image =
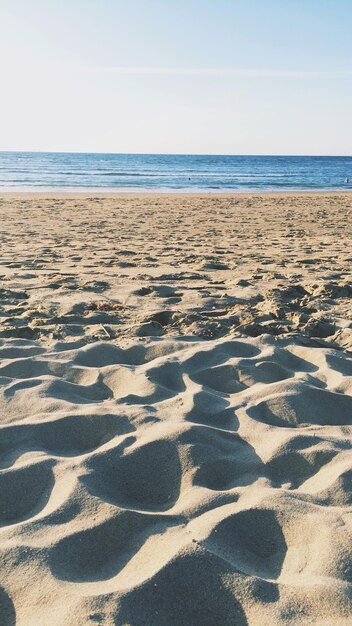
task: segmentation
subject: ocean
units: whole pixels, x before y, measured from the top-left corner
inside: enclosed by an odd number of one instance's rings
[[[352,157],[264,156],[179,155],[66,153],[0,152],[0,191],[70,190],[125,191],[179,191],[232,192],[290,190],[337,190],[352,189],[352,182],[344,182],[348,179],[352,180]]]

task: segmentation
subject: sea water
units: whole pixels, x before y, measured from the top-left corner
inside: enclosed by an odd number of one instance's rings
[[[288,190],[335,190],[352,189],[352,157],[266,156],[193,155],[136,154],[0,152],[0,190],[59,190],[144,191],[179,191],[232,192]]]

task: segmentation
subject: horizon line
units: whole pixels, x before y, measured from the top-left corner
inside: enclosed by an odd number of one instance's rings
[[[261,158],[265,157],[294,158],[352,158],[352,154],[323,154],[275,153],[215,153],[177,152],[128,152],[120,151],[116,152],[108,151],[62,150],[21,150],[9,149],[11,150],[0,149],[0,154],[63,154],[96,155],[123,156],[167,156],[206,157],[257,157]]]

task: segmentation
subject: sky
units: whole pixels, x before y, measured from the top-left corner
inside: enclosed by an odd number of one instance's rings
[[[0,0],[0,150],[154,153],[352,155],[352,0]]]

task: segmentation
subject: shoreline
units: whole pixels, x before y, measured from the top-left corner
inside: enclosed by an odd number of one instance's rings
[[[174,191],[170,190],[164,191],[102,191],[88,190],[76,191],[54,190],[44,191],[39,190],[31,191],[26,190],[20,191],[6,191],[0,190],[0,198],[9,199],[14,199],[24,197],[28,199],[34,198],[47,199],[78,199],[82,200],[94,197],[109,198],[152,198],[157,197],[170,198],[180,198],[184,197],[193,199],[202,198],[212,199],[217,197],[222,198],[226,198],[233,197],[237,199],[252,197],[271,197],[276,198],[280,197],[323,196],[345,196],[352,195],[352,188],[344,190],[283,190],[243,191],[218,191],[214,192],[200,191]]]

